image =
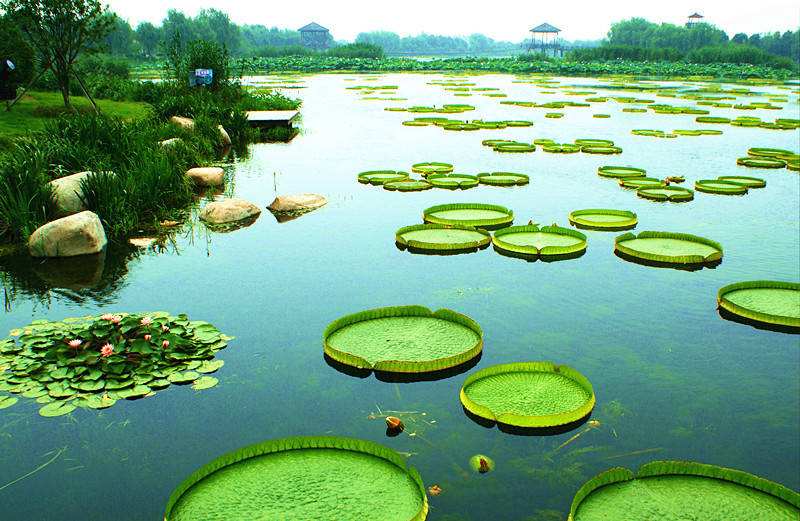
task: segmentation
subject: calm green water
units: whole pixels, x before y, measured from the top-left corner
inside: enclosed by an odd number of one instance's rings
[[[6,312],[0,314],[0,332],[43,318],[55,319],[108,311],[166,310],[209,321],[236,338],[220,356],[227,363],[216,375],[221,385],[203,393],[176,386],[151,398],[119,404],[106,411],[80,411],[57,419],[40,418],[31,399],[0,412],[0,487],[48,461],[50,451],[66,448],[56,462],[0,492],[0,520],[158,520],[171,490],[197,467],[228,451],[266,439],[293,435],[334,434],[370,439],[407,453],[428,486],[438,482],[444,493],[431,499],[431,520],[564,520],[574,493],[587,478],[614,465],[636,467],[652,459],[688,459],[740,468],[800,489],[800,337],[757,329],[721,319],[715,308],[716,289],[728,283],[752,279],[800,280],[800,176],[785,170],[753,170],[735,166],[750,146],[797,148],[799,132],[695,124],[694,116],[623,113],[616,102],[563,110],[563,119],[545,119],[546,110],[499,105],[499,98],[457,96],[425,83],[441,75],[386,75],[376,83],[399,85],[404,102],[361,101],[344,74],[308,77],[305,89],[292,91],[303,98],[304,133],[288,145],[256,145],[248,159],[233,165],[235,194],[266,207],[277,193],[316,192],[329,197],[328,207],[281,225],[266,211],[254,225],[228,234],[210,233],[201,225],[187,226],[163,252],[110,253],[95,273],[71,274],[28,260],[0,262],[6,282]],[[327,324],[342,315],[372,307],[404,304],[451,308],[477,319],[485,331],[485,350],[477,368],[513,361],[549,360],[574,366],[593,382],[598,402],[592,417],[602,423],[562,449],[554,449],[581,430],[553,436],[517,436],[482,427],[465,416],[457,396],[465,374],[434,382],[395,383],[349,376],[327,365],[322,356],[321,334]],[[448,257],[413,255],[394,247],[395,229],[420,222],[423,207],[457,201],[495,203],[514,209],[517,222],[568,223],[567,214],[574,209],[608,207],[638,212],[638,229],[695,233],[721,242],[726,252],[721,266],[694,272],[646,267],[624,261],[613,254],[614,232],[588,232],[588,252],[578,259],[548,263],[506,258],[490,250]],[[689,187],[695,179],[740,174],[766,177],[768,185],[741,198],[700,194],[687,205],[649,202],[595,174],[604,163],[644,167],[650,176],[685,175]],[[423,160],[452,162],[457,172],[516,171],[531,175],[531,185],[515,188],[481,187],[461,192],[394,193],[355,182],[358,171],[407,168]],[[384,112],[385,105],[471,103],[479,109],[453,119],[531,119],[535,127],[465,132],[401,126],[413,114]],[[577,138],[612,139],[625,150],[621,156],[494,153],[479,142],[489,138],[573,140]],[[511,99],[539,101],[583,99],[511,82],[511,76],[477,76],[479,87],[500,87]],[[725,135],[661,139],[630,135],[630,129],[721,128]],[[386,439],[382,421],[367,419],[377,409],[421,413],[406,417],[407,434]],[[714,115],[800,118],[795,94],[783,111],[712,109]],[[468,459],[478,452],[494,458],[497,470],[484,476],[469,472]],[[598,80],[562,79],[565,84],[593,84]],[[655,98],[670,104],[691,105],[692,101]],[[591,113],[610,113],[611,119],[592,119]]]

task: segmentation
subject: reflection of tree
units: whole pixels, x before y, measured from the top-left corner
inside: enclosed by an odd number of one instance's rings
[[[136,248],[115,246],[100,254],[70,258],[48,259],[34,259],[24,254],[0,256],[0,278],[3,288],[5,310],[10,311],[15,301],[20,298],[32,299],[49,308],[52,298],[63,299],[80,304],[88,303],[106,305],[113,303],[117,292],[124,286],[129,262],[139,257],[143,250]]]

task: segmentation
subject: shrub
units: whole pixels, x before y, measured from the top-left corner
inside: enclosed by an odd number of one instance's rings
[[[678,61],[684,58],[684,54],[680,51],[673,48],[655,48],[625,45],[603,45],[599,47],[575,49],[571,51],[567,54],[567,58],[574,61],[582,62],[601,61],[620,60],[643,61]]]
[[[357,58],[380,59],[384,58],[384,52],[383,48],[377,45],[368,43],[355,43],[351,44],[347,44],[334,47],[326,51],[326,54],[330,56],[342,58]]]
[[[288,45],[286,46],[264,46],[256,50],[255,55],[261,57],[271,57],[294,56],[308,56],[318,54],[318,52],[300,45]]]
[[[776,68],[792,69],[796,66],[791,59],[774,55],[767,52],[757,47],[751,45],[730,43],[730,44],[704,47],[689,52],[686,58],[688,62],[701,64],[718,63],[726,63],[760,65],[764,65]]]

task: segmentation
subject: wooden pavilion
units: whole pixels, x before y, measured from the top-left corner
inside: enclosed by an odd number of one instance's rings
[[[332,38],[328,29],[314,22],[313,22],[297,30],[301,36],[301,44],[306,47],[317,50],[322,50],[327,49],[330,45]]]
[[[563,47],[558,36],[561,30],[548,23],[543,23],[530,30],[531,36],[527,49],[528,52],[540,52],[544,54],[551,54],[554,56],[559,56],[563,55]]]
[[[690,15],[689,16],[686,25],[687,28],[693,26],[697,24],[702,23],[702,19],[705,18],[700,14],[696,12]]]

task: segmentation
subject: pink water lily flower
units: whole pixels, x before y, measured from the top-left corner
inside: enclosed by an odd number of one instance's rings
[[[140,324],[143,326],[148,326],[152,324],[152,320],[151,317],[147,316],[141,319]]]
[[[162,325],[162,331],[166,333],[170,331],[170,328],[168,326],[164,325]]]
[[[152,336],[153,335],[147,334],[144,335],[144,340],[149,342],[151,340]]]
[[[100,318],[105,321],[112,321],[114,317],[114,315],[107,313],[105,314],[103,314]]]
[[[114,351],[114,350],[113,346],[109,343],[105,343],[107,344],[103,345],[100,351],[102,357],[107,357],[112,355]]]
[[[75,340],[70,340],[68,343],[69,347],[75,349],[79,348],[82,344],[82,340],[78,339],[73,339]]]
[[[168,340],[164,340],[162,343],[162,348],[166,349],[167,348],[169,347],[170,343]]]
[[[111,319],[111,322],[116,325],[117,325],[121,322],[122,318],[122,317],[118,315],[114,315]]]

